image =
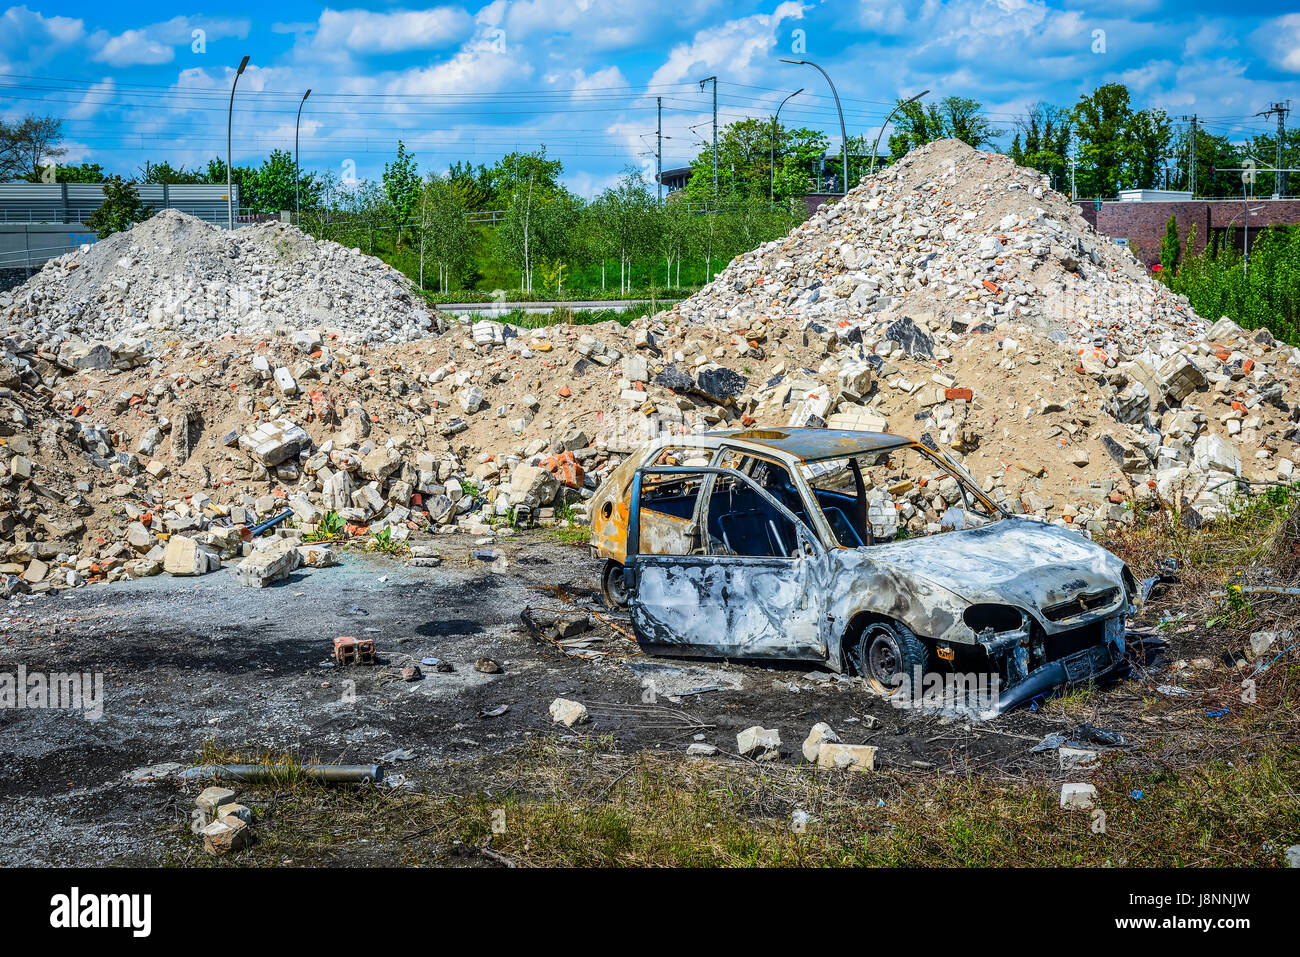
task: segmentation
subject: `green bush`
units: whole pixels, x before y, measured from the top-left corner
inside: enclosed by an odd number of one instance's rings
[[[1207,247],[1201,254],[1185,256],[1177,271],[1166,280],[1174,291],[1187,296],[1196,312],[1211,322],[1225,315],[1247,329],[1266,328],[1277,338],[1291,345],[1300,345],[1300,228],[1275,226],[1249,236],[1249,262],[1233,247],[1234,235],[1229,232],[1221,248]],[[1192,250],[1195,236],[1194,226],[1185,247]]]

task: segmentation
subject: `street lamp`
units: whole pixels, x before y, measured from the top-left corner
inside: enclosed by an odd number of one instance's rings
[[[769,201],[774,203],[774,153],[775,141],[779,124],[779,114],[782,107],[792,98],[802,92],[804,88],[800,88],[783,99],[779,105],[773,120],[769,165],[770,169],[770,192]]]
[[[311,91],[310,87],[305,93],[299,105],[295,127],[295,218],[300,220],[299,185],[300,176],[299,171],[299,128],[302,109]]]
[[[227,174],[228,228],[233,231],[233,219],[232,159],[231,142],[231,129],[233,113],[233,100],[239,76],[243,73],[249,62],[250,57],[246,54],[241,61],[232,84],[228,114],[227,159]]]
[[[780,58],[782,62],[798,65],[809,65],[818,70],[825,78],[830,86],[836,106],[840,124],[843,144],[843,157],[844,195],[849,191],[848,176],[848,150],[847,137],[842,110],[836,89],[830,77],[822,67],[811,61]]]
[[[879,131],[872,150],[871,165],[869,175],[874,175],[874,167],[878,151],[878,145],[883,131],[898,110],[928,94],[930,90],[925,90],[909,99],[898,104],[886,118]]]

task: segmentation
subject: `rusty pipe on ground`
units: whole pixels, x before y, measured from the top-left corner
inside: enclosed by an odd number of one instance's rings
[[[383,768],[378,765],[285,765],[231,764],[227,765],[206,765],[189,768],[178,775],[180,780],[204,780],[212,778],[220,780],[234,780],[251,783],[273,777],[280,772],[293,771],[300,772],[310,779],[322,783],[379,783],[383,777]]]

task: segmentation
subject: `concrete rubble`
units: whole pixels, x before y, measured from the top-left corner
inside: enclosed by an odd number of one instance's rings
[[[1211,323],[1148,276],[1130,253],[1098,234],[1037,173],[949,140],[921,147],[780,239],[736,258],[709,285],[664,313],[630,322],[523,329],[485,319],[456,321],[424,307],[409,281],[377,260],[274,223],[224,233],[173,211],[52,262],[22,287],[0,295],[0,545],[0,594],[6,596],[155,574],[202,575],[226,569],[254,587],[337,560],[313,541],[382,536],[419,565],[441,560],[419,534],[472,536],[476,546],[509,537],[515,524],[585,521],[585,502],[608,473],[651,438],[724,428],[819,426],[930,435],[1008,510],[1095,534],[1135,520],[1135,504],[1162,504],[1205,519],[1223,512],[1248,481],[1292,481],[1300,455],[1299,350],[1221,318]],[[871,502],[871,521],[925,529],[956,489],[910,488]],[[251,527],[287,515],[255,539]]]

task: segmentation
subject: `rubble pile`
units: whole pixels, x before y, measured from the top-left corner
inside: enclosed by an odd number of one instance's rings
[[[254,335],[278,330],[322,327],[368,341],[405,341],[423,336],[435,321],[427,308],[414,299],[408,278],[378,259],[329,241],[318,241],[287,223],[267,222],[228,231],[176,210],[166,210],[131,229],[53,260],[21,288],[0,296],[0,315],[75,368],[121,368],[142,362],[151,341],[175,339],[213,339],[230,334]]]
[[[780,240],[735,259],[714,282],[670,311],[629,323],[535,328],[432,317],[413,306],[403,281],[376,261],[274,224],[223,233],[170,213],[49,266],[0,305],[9,328],[0,365],[0,538],[3,594],[151,574],[197,575],[230,566],[241,583],[258,587],[337,560],[328,543],[356,536],[410,553],[413,563],[436,564],[438,536],[459,534],[484,547],[535,520],[583,520],[586,499],[610,471],[651,438],[724,428],[819,426],[930,435],[1008,509],[1095,533],[1134,519],[1134,502],[1163,502],[1194,518],[1223,510],[1243,479],[1290,482],[1297,462],[1297,350],[1223,320],[1209,325],[1085,222],[1033,172],[954,142],[939,142],[914,152]],[[256,277],[259,306],[250,314],[228,314],[198,294],[215,268],[202,250],[225,250],[224,274]],[[872,507],[923,526],[955,490],[939,487]],[[150,282],[164,271],[190,298],[150,301]]]
[[[793,325],[808,343],[820,337],[827,346],[815,373],[786,371],[750,388],[738,406],[760,425],[824,425],[931,434],[984,481],[984,488],[1009,507],[1093,528],[1133,518],[1127,502],[1146,498],[1212,515],[1239,491],[1240,479],[1290,482],[1297,458],[1294,382],[1300,351],[1275,341],[1266,329],[1247,333],[1225,318],[1211,324],[1194,314],[1187,301],[1151,279],[1129,250],[1096,233],[1073,204],[1049,188],[1042,174],[950,139],[919,148],[788,234],[732,261],[713,282],[676,307],[672,317],[690,326],[722,328],[734,334],[738,354],[757,356],[773,326]]]

